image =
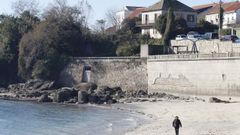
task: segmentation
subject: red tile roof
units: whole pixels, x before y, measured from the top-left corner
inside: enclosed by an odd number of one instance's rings
[[[222,6],[224,10],[224,12],[228,12],[235,11],[240,8],[239,2],[240,4],[240,2],[236,1],[237,2],[233,2],[223,3]],[[219,13],[219,4],[215,5],[212,9],[209,10],[208,14],[215,14]]]
[[[191,7],[195,10],[204,9],[205,8],[212,7],[218,4],[216,3],[211,3],[209,4],[199,5]]]
[[[134,18],[139,16],[142,12],[142,10],[143,12],[145,8],[139,8],[135,9],[129,16],[128,19],[134,19]]]
[[[232,5],[224,10],[226,11],[224,12],[228,12],[235,11],[239,9],[240,9],[240,2],[236,2],[238,3]]]

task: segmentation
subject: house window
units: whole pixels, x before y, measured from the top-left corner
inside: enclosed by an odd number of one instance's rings
[[[187,21],[190,22],[194,22],[195,18],[195,16],[193,15],[187,15]]]
[[[148,15],[145,15],[145,24],[148,24]]]

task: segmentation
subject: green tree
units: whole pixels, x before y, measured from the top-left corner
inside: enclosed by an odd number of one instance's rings
[[[21,14],[20,15],[20,16],[18,20],[19,28],[18,26],[19,31],[21,34],[22,35],[32,30],[33,30],[34,26],[36,26],[40,21],[40,19],[38,17],[31,14],[30,11],[25,11]]]
[[[224,13],[224,9],[223,9],[221,0],[220,0],[220,4],[218,5],[220,5],[219,10],[219,40],[221,38],[221,34],[223,23],[224,16],[223,18]]]
[[[123,42],[125,43],[121,43],[119,47],[117,48],[116,52],[117,56],[130,56],[139,55],[140,49],[140,45],[137,43]]]
[[[154,26],[156,30],[160,32],[160,34],[164,34],[166,27],[167,22],[167,18],[166,14],[162,14],[164,15],[161,15],[156,19],[155,24]]]
[[[173,26],[177,29],[187,29],[188,25],[187,27],[187,23],[185,19],[181,17],[179,17],[175,19],[174,22],[175,25]]]
[[[81,13],[80,9],[66,5],[65,1],[59,1],[53,7],[46,11],[44,15],[45,20],[40,23],[31,31],[23,36],[20,43],[19,52],[19,74],[23,79],[28,80],[26,79],[36,78],[53,80],[57,78],[60,72],[66,63],[68,56],[81,56],[82,53],[84,53],[84,47],[86,39],[87,38],[83,32],[88,31],[83,27],[84,17]]]
[[[106,33],[105,32],[106,26],[106,20],[102,19],[96,21],[96,26],[95,27],[96,31],[101,33],[102,34]]]
[[[5,84],[18,80],[17,74],[18,70],[18,54],[19,42],[22,37],[23,34],[31,30],[39,19],[30,14],[28,11],[24,11],[19,17],[15,17],[6,15],[1,15],[0,18],[0,64],[3,69],[1,70],[0,74],[0,78],[2,85],[3,83]]]
[[[18,44],[21,37],[21,34],[19,33],[18,26],[18,19],[12,16],[1,16],[0,25],[0,63],[1,69],[0,76],[0,80],[2,84],[6,84],[12,80],[16,80],[17,70],[17,66],[18,48]]]
[[[174,15],[172,7],[170,7],[168,11],[167,22],[166,28],[163,36],[163,44],[165,47],[165,52],[163,53],[169,53],[168,50],[170,44],[171,34],[172,31],[174,26],[173,23],[174,25]]]
[[[204,31],[202,32],[213,32],[217,30],[218,28],[218,26],[210,23],[211,22],[206,21],[202,19],[202,21],[201,19],[197,25],[198,28],[202,30]]]
[[[141,28],[136,24],[141,21],[141,18],[139,17],[134,17],[136,18],[129,19],[125,19],[122,23],[122,27],[119,31],[118,29],[118,33],[122,34],[127,33],[133,34],[137,34],[141,33]]]

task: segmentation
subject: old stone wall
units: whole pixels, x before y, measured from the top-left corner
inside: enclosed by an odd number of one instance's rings
[[[240,51],[240,44],[238,43],[232,43],[231,41],[227,41],[211,40],[200,40],[196,42],[196,47],[197,51],[201,54],[218,53],[225,53],[232,52],[239,53]],[[179,46],[178,49],[179,49],[179,53],[183,52],[188,51],[192,51],[193,47],[193,42],[189,40],[172,40],[171,42],[171,46],[175,46],[174,51],[176,53],[178,53],[177,50],[177,46]]]
[[[72,86],[76,87],[82,83],[91,82],[95,83],[99,86],[120,87],[124,90],[148,90],[149,93],[160,92],[170,92],[186,94],[203,95],[219,95],[240,96],[240,53],[232,55],[231,53],[227,53],[223,54],[214,54],[202,55],[198,54],[184,55],[170,55],[150,56],[146,59],[134,58],[75,58],[62,72],[59,81],[66,86]]]
[[[90,78],[90,82],[96,83],[97,85],[102,86],[116,87],[120,87],[124,90],[147,90],[147,65],[146,60],[137,58],[77,58],[67,66],[61,74],[60,78],[60,82],[64,84],[66,86],[76,86],[84,82],[84,75],[86,70],[88,70],[88,74]]]
[[[173,92],[186,94],[203,95],[225,95],[240,96],[240,58],[231,58],[211,59],[203,58],[205,59],[192,58],[190,59],[148,59],[148,89],[150,93],[159,92]]]

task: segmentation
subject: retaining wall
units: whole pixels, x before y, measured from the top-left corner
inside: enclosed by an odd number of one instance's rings
[[[61,74],[60,78],[60,82],[66,86],[76,86],[82,83],[83,83],[84,73],[85,67],[90,68],[90,82],[96,83],[97,85],[102,86],[116,87],[120,87],[124,90],[147,90],[147,66],[146,59],[134,58],[122,58],[116,57],[118,58],[77,58],[67,66]]]
[[[204,58],[191,57],[187,58],[168,58],[162,59],[153,58],[148,59],[148,89],[150,93],[159,92],[173,92],[185,94],[204,95],[227,95],[240,96],[240,57],[224,57],[212,58],[214,57]]]

